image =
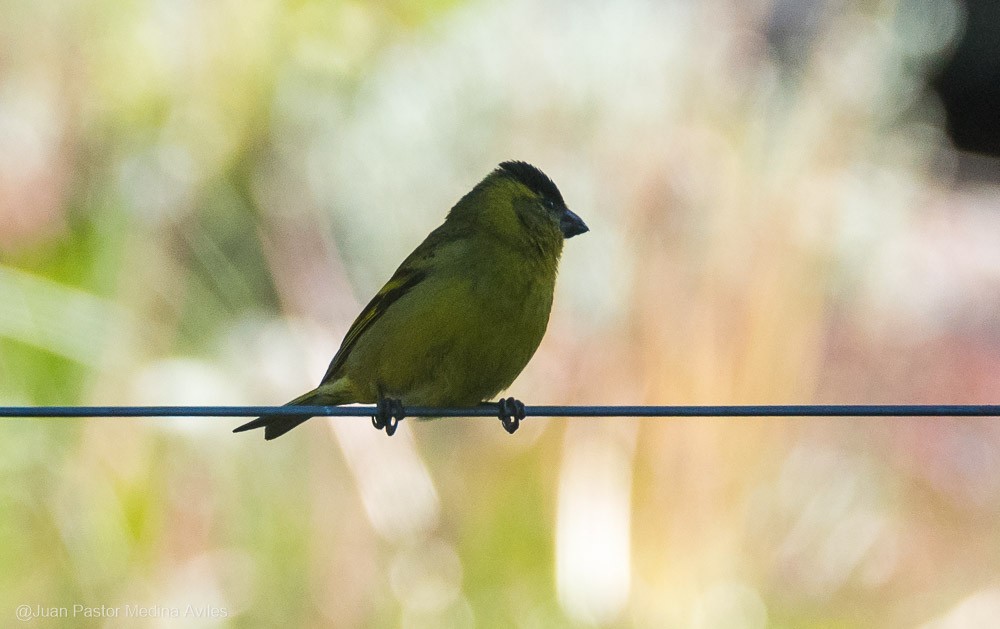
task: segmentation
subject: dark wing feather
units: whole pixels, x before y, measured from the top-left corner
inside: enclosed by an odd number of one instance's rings
[[[322,382],[326,382],[335,376],[346,360],[351,351],[359,339],[386,311],[395,302],[427,277],[427,270],[417,268],[406,268],[405,262],[361,312],[354,322],[343,340],[340,348],[332,360]]]
[[[466,239],[472,234],[471,230],[465,226],[446,219],[446,222],[430,233],[424,241],[403,261],[390,279],[365,307],[356,319],[343,340],[340,348],[332,360],[322,381],[324,383],[339,376],[339,372],[353,348],[364,333],[397,301],[433,273],[436,255],[444,247],[448,247]]]

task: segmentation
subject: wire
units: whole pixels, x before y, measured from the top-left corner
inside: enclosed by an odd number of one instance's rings
[[[1000,405],[722,405],[718,406],[525,406],[525,416],[570,417],[898,417],[959,416],[1000,416]],[[149,417],[243,417],[303,415],[341,417],[371,417],[377,413],[377,406],[362,406],[50,406],[34,407],[24,406],[0,407],[0,417],[21,418]],[[406,417],[497,417],[498,409],[495,403],[465,408],[445,408],[413,407],[404,409]]]

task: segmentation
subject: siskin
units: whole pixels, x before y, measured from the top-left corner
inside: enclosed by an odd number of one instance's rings
[[[475,405],[492,398],[511,384],[537,349],[547,327],[563,240],[588,231],[584,222],[566,206],[556,185],[538,169],[522,161],[504,162],[457,202],[440,225],[410,254],[353,323],[318,387],[289,402],[288,405],[336,405],[354,403],[378,403],[378,415],[372,423],[392,435],[407,406],[449,407]],[[262,416],[233,430],[237,432],[264,427],[265,440],[276,439],[311,416]],[[524,416],[524,405],[511,397],[498,402],[498,414],[508,432],[513,433]]]

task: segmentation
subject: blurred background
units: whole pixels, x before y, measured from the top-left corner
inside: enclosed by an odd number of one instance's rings
[[[510,393],[532,404],[1000,403],[1000,218],[998,10],[989,0],[552,1],[132,0],[41,1],[0,3],[0,405],[279,404],[316,385],[356,313],[455,201],[503,159],[524,159],[547,171],[592,231],[567,243],[548,336]],[[363,419],[314,420],[275,442],[230,433],[240,419],[0,420],[0,623],[15,627],[15,607],[31,605],[33,626],[368,627],[973,627],[1000,623],[1000,426],[995,419],[837,419],[529,420],[511,437],[493,419],[405,422],[391,440]],[[58,619],[44,610],[77,606],[118,608],[118,617]],[[126,605],[152,609],[154,618],[126,617]]]

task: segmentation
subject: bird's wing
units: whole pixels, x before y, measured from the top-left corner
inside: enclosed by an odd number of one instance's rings
[[[395,302],[427,277],[427,270],[418,268],[405,268],[401,267],[372,299],[357,317],[347,333],[337,353],[332,360],[322,382],[328,382],[340,369],[358,340],[386,311]]]
[[[360,313],[348,331],[337,353],[332,360],[322,382],[326,382],[335,377],[359,339],[386,311],[389,307],[425,279],[433,272],[434,258],[449,239],[452,244],[466,236],[464,232],[452,229],[446,232],[446,227],[442,226],[432,232],[402,263],[390,279]]]

